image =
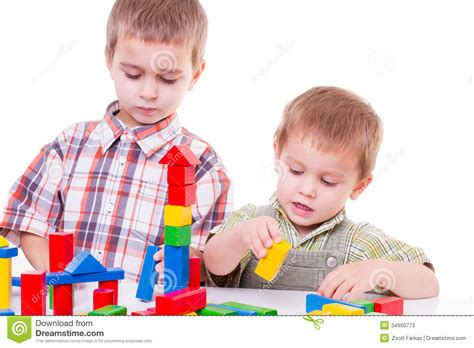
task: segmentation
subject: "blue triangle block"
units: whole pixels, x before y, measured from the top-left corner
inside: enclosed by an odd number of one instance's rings
[[[78,275],[85,274],[106,272],[106,268],[96,259],[87,251],[83,251],[75,257],[67,266],[65,269],[65,271],[73,275]]]

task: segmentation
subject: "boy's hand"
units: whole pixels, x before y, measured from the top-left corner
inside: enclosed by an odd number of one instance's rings
[[[274,242],[277,243],[281,241],[277,220],[263,215],[252,220],[250,220],[242,224],[240,229],[239,229],[242,242],[250,249],[257,258],[263,258],[266,254],[266,248],[270,248]]]
[[[365,292],[373,290],[377,285],[382,285],[377,283],[377,275],[388,274],[393,274],[387,268],[384,260],[376,259],[372,259],[364,261],[343,265],[328,274],[323,281],[317,291],[320,295],[331,298],[348,302],[359,298]],[[392,279],[393,284],[396,279]]]

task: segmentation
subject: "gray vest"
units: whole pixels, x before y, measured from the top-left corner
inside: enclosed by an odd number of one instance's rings
[[[346,253],[346,245],[347,235],[353,223],[345,217],[343,221],[335,226],[332,231],[325,232],[330,234],[322,251],[307,251],[300,248],[290,250],[279,272],[270,283],[254,273],[259,260],[251,252],[251,258],[241,277],[239,287],[244,288],[276,289],[289,290],[315,291],[319,286],[328,273],[343,264]],[[269,216],[275,218],[277,213],[271,204],[266,206],[258,207],[256,211],[256,216]]]

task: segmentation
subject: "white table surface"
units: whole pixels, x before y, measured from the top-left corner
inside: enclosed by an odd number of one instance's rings
[[[306,295],[311,292],[299,291],[293,291],[223,288],[207,287],[207,303],[220,303],[228,301],[240,302],[265,307],[277,309],[280,315],[301,315],[305,314]],[[472,298],[459,299],[441,298],[421,299],[419,300],[405,300],[404,309],[404,315],[473,315],[473,305]],[[127,307],[129,314],[134,311],[142,310],[154,306],[154,299],[150,302],[144,302],[135,298],[137,284],[125,281],[120,281],[119,296],[118,304]],[[97,283],[74,284],[74,316],[92,311],[92,291],[97,288]],[[20,288],[12,287],[12,308],[18,316],[21,312]],[[363,299],[372,299],[382,296],[373,294],[364,294]],[[52,314],[47,302],[47,315]],[[160,289],[158,285],[155,294],[159,294]]]

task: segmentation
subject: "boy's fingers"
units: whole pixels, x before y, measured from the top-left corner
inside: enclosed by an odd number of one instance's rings
[[[265,229],[259,229],[257,233],[259,239],[262,246],[264,246],[265,248],[269,248],[273,245],[272,240],[267,230]]]
[[[273,219],[270,219],[267,224],[268,230],[273,241],[277,243],[281,241],[281,235],[280,237],[279,227],[277,221]]]
[[[262,258],[266,256],[266,249],[263,245],[259,238],[258,237],[253,240],[253,244],[254,254],[255,254],[257,258]]]
[[[353,282],[345,281],[338,287],[333,296],[333,300],[334,299],[341,301],[345,301],[346,299],[343,297],[347,295],[348,295],[354,286]]]
[[[153,259],[156,261],[162,261],[164,257],[164,250],[163,246],[159,246],[162,248],[159,251],[154,254]]]

